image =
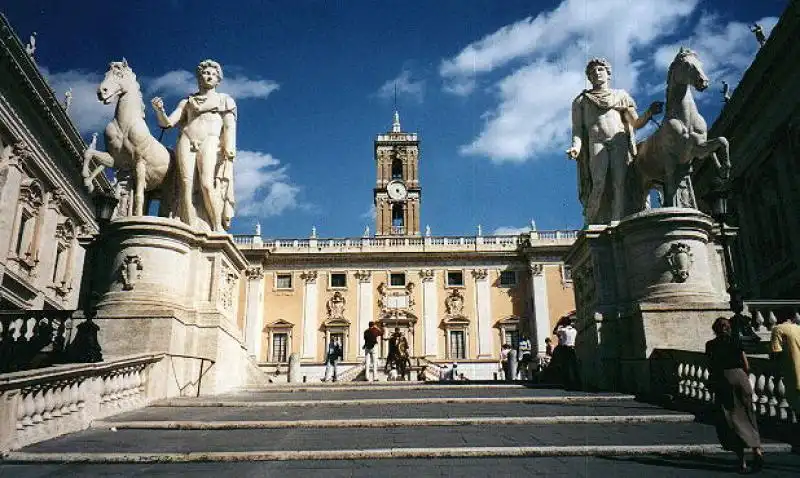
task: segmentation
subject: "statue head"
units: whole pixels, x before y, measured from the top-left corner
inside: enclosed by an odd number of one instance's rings
[[[612,71],[611,65],[609,61],[603,58],[592,58],[587,64],[585,71],[586,76],[592,84],[593,86],[597,86],[598,82],[602,81],[603,83],[607,83],[609,78],[611,77]],[[605,71],[605,78],[598,78],[596,75],[603,70]]]
[[[121,62],[109,62],[109,68],[97,90],[97,99],[105,104],[111,103],[117,96],[121,96],[134,87],[138,90],[138,84],[136,81],[136,76],[128,64],[124,57]]]
[[[676,84],[682,84],[694,86],[699,91],[703,91],[708,87],[709,81],[703,69],[702,64],[697,54],[690,49],[681,47],[675,58],[669,67],[668,76],[668,89],[671,83]]]
[[[219,84],[223,79],[223,71],[221,65],[214,60],[206,59],[198,64],[195,73],[198,84],[203,84],[207,86],[213,87]]]

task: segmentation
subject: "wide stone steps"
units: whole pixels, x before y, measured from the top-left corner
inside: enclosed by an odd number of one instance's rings
[[[0,471],[15,470],[10,476],[41,476],[29,474],[50,468],[36,468],[46,464],[73,463],[66,469],[111,474],[112,470],[133,475],[146,466],[160,466],[163,473],[192,473],[198,463],[206,463],[207,476],[217,476],[226,469],[233,476],[282,470],[313,477],[313,470],[348,470],[340,476],[367,476],[404,470],[407,477],[413,467],[438,467],[447,459],[476,465],[462,476],[480,476],[483,460],[501,460],[493,476],[530,471],[556,456],[579,477],[576,456],[601,469],[609,468],[599,457],[625,464],[625,470],[650,466],[649,475],[657,475],[646,460],[691,460],[695,457],[723,457],[733,467],[733,454],[722,454],[713,426],[695,421],[694,416],[638,402],[631,395],[594,394],[503,384],[349,384],[286,386],[257,390],[244,390],[221,396],[165,400],[147,408],[95,422],[91,429],[27,447],[6,455]],[[787,444],[766,442],[767,456],[780,456],[781,462],[800,465]],[[277,466],[275,462],[296,462],[297,466]],[[793,476],[774,469],[778,474],[763,476]],[[624,462],[639,457],[640,461]]]

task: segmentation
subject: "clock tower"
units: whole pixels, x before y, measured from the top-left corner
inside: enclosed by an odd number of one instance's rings
[[[420,211],[421,189],[419,185],[418,167],[419,155],[419,142],[416,133],[402,132],[398,114],[395,110],[391,132],[378,134],[374,143],[377,178],[374,194],[374,202],[376,213],[376,236],[401,236],[420,235]]]

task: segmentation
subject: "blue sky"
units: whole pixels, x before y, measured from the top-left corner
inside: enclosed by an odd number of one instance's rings
[[[513,232],[526,228],[532,218],[540,230],[582,227],[575,182],[575,163],[565,159],[564,150],[570,145],[570,101],[586,86],[583,70],[588,57],[603,56],[613,62],[612,86],[629,90],[642,111],[653,100],[662,99],[667,66],[682,44],[698,51],[713,85],[695,97],[710,124],[722,108],[720,89],[723,78],[734,88],[759,48],[747,25],[759,21],[769,33],[789,0],[566,0],[562,1],[466,0],[347,1],[299,0],[218,3],[202,1],[72,2],[31,0],[12,2],[2,10],[24,43],[32,32],[37,31],[36,61],[59,96],[73,88],[71,115],[88,142],[92,131],[101,132],[114,110],[97,102],[93,93],[109,63],[125,57],[139,78],[145,97],[164,96],[168,111],[195,87],[192,71],[198,62],[209,57],[222,63],[226,76],[220,89],[233,95],[238,104],[237,213],[231,233],[249,233],[260,220],[264,237],[307,237],[314,225],[320,237],[360,236],[367,224],[373,229],[372,194],[375,179],[373,137],[391,128],[395,84],[403,129],[421,134],[422,224],[429,224],[434,235],[474,234],[479,223],[484,234]],[[154,115],[148,107],[147,119],[156,132]],[[174,145],[175,133],[166,134],[163,142]]]

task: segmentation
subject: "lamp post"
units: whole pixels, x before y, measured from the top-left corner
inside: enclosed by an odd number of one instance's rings
[[[76,327],[76,337],[71,345],[73,350],[73,361],[87,363],[101,362],[103,360],[101,347],[97,336],[99,328],[93,321],[95,306],[93,299],[94,293],[94,270],[90,270],[87,286],[88,292],[86,299],[86,320]],[[91,259],[90,264],[93,268],[98,266],[98,249],[102,243],[103,235],[112,217],[118,202],[116,197],[101,192],[92,197],[95,208],[95,218],[99,227],[99,232],[91,247]]]
[[[711,193],[706,197],[709,201],[713,218],[720,226],[720,243],[722,247],[725,266],[726,279],[728,284],[727,291],[729,295],[729,301],[730,309],[734,314],[731,319],[732,333],[742,341],[758,340],[751,324],[751,320],[742,314],[744,307],[743,296],[735,272],[730,244],[726,230],[726,220],[729,216],[728,202],[730,191],[729,183],[721,178],[718,178]]]

